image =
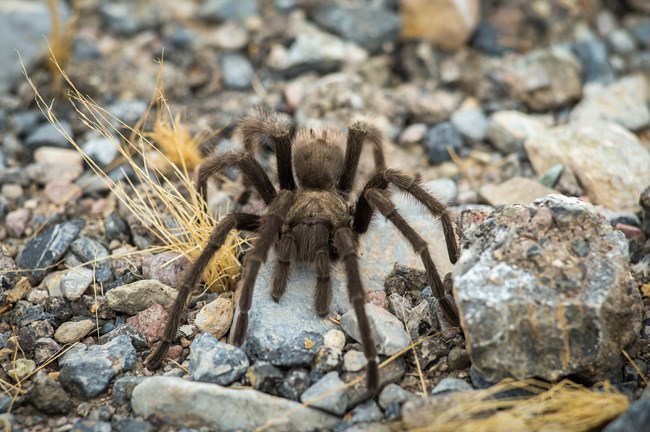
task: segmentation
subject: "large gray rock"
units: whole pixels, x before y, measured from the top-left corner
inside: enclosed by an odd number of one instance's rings
[[[271,277],[275,262],[275,255],[270,252],[268,261],[260,270],[256,284],[249,319],[248,334],[243,347],[251,359],[262,359],[279,366],[309,365],[318,347],[322,344],[325,332],[338,327],[331,321],[316,314],[313,300],[316,283],[316,272],[310,265],[292,263],[292,272],[286,292],[277,304],[270,296]],[[395,262],[422,269],[421,261],[401,234],[384,217],[377,217],[370,232],[360,241],[359,262],[364,288],[371,291],[383,290],[384,280],[392,269]],[[429,249],[442,277],[452,269],[447,253],[440,224],[417,206],[401,207],[405,216],[424,238],[430,242]],[[350,309],[346,282],[343,268],[340,263],[332,267],[331,277],[333,296],[330,315],[343,314]],[[306,348],[306,339],[315,344],[311,349]]]
[[[281,430],[296,431],[331,430],[340,421],[337,417],[309,408],[302,408],[298,403],[252,390],[229,389],[213,384],[190,382],[180,378],[166,377],[151,377],[135,387],[131,400],[133,410],[137,415],[145,417],[156,416],[166,423],[177,427],[206,428],[213,430],[252,430],[263,425],[272,424]]]
[[[591,124],[571,124],[546,130],[532,135],[527,139],[524,145],[535,172],[540,175],[558,163],[570,169],[576,176],[592,202],[615,210],[636,212],[640,210],[638,199],[644,188],[650,184],[650,154],[635,135],[618,125],[611,123],[596,122]]]
[[[22,76],[22,69],[16,51],[19,52],[25,65],[29,68],[35,64],[41,55],[46,53],[46,44],[43,36],[49,36],[51,23],[46,2],[30,0],[3,0],[0,4],[0,94],[8,92]],[[69,14],[66,4],[58,1],[59,15],[65,20]]]
[[[492,382],[508,377],[519,379],[534,377],[555,381],[564,376],[575,375],[588,380],[603,380],[618,372],[622,363],[621,351],[634,341],[640,329],[642,305],[639,293],[629,271],[628,245],[622,233],[612,229],[606,220],[590,204],[559,195],[549,195],[528,207],[517,205],[500,208],[489,214],[470,210],[461,215],[461,257],[454,271],[454,290],[472,363],[485,379]]]

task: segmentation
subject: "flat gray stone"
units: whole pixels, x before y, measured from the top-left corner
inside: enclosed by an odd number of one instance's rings
[[[254,390],[228,389],[215,384],[198,383],[172,377],[152,377],[137,385],[132,394],[131,403],[133,410],[137,415],[145,417],[154,416],[175,427],[205,428],[216,430],[252,430],[263,425],[272,425],[283,430],[300,431],[325,430],[332,429],[339,422],[339,418],[311,408],[303,408],[297,403],[286,399],[268,395]]]

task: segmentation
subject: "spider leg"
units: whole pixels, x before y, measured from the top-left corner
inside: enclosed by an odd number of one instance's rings
[[[182,314],[189,298],[214,254],[220,249],[230,232],[234,229],[253,231],[258,229],[261,217],[256,215],[241,213],[232,213],[225,216],[219,223],[211,235],[204,249],[193,265],[185,274],[172,308],[169,320],[165,327],[163,339],[146,361],[147,365],[154,369],[159,368],[176,336]]]
[[[311,226],[311,238],[312,246],[315,250],[315,257],[317,277],[317,281],[314,300],[316,313],[322,316],[327,314],[331,303],[332,294],[330,274],[331,268],[329,244],[330,240],[330,229],[324,224],[317,223]]]
[[[243,134],[245,147],[250,151],[255,143],[264,143],[268,142],[272,143],[275,150],[279,184],[281,189],[296,190],[296,185],[293,173],[292,160],[292,142],[295,131],[290,122],[284,119],[275,113],[271,114],[267,110],[261,109],[259,111],[242,119],[240,124],[240,128]]]
[[[277,193],[271,181],[257,160],[250,153],[234,152],[230,152],[220,155],[213,155],[205,159],[199,168],[197,177],[196,188],[201,194],[205,202],[207,202],[207,182],[208,178],[226,168],[235,166],[240,169],[245,178],[255,187],[261,197],[267,205],[276,197]]]
[[[358,264],[357,247],[358,247],[354,232],[350,228],[344,227],[339,229],[335,232],[334,239],[334,244],[344,265],[348,284],[349,300],[352,305],[358,320],[361,340],[363,346],[364,354],[368,361],[367,370],[367,383],[369,391],[373,394],[377,392],[379,385],[379,375],[376,346],[373,339],[368,317],[365,308],[365,297]]]
[[[365,233],[369,226],[373,213],[373,208],[368,201],[366,197],[366,192],[373,188],[382,189],[386,189],[390,183],[394,184],[401,191],[411,195],[419,202],[435,217],[440,218],[446,243],[449,258],[452,263],[456,263],[458,256],[458,248],[452,223],[446,206],[419,185],[419,179],[411,177],[392,169],[387,169],[376,172],[365,185],[363,190],[358,199],[353,226],[356,232],[360,234]]]
[[[274,269],[271,296],[277,303],[285,291],[290,272],[291,259],[295,254],[295,236],[289,232],[285,232],[282,236],[276,247],[277,257],[277,262]]]
[[[395,206],[389,198],[386,190],[372,188],[365,191],[363,194],[371,206],[375,208],[394,224],[397,229],[402,233],[420,256],[425,268],[428,281],[432,288],[433,293],[447,317],[457,326],[459,322],[458,313],[455,307],[445,295],[443,283],[439,275],[436,267],[430,255],[427,243],[408,223],[399,213]]]
[[[385,161],[382,146],[382,134],[378,128],[371,124],[361,120],[357,120],[349,126],[345,157],[341,175],[338,181],[337,188],[343,192],[348,192],[352,189],[362,149],[363,143],[367,140],[371,142],[374,146],[373,151],[375,161],[376,169],[384,167]]]
[[[287,190],[281,190],[276,198],[271,204],[262,226],[258,231],[259,235],[252,248],[247,254],[244,263],[244,273],[242,278],[243,282],[239,304],[239,313],[232,332],[233,345],[241,345],[246,334],[248,325],[248,313],[251,306],[254,287],[257,276],[262,263],[266,260],[268,251],[280,232],[286,216],[293,203],[295,194]]]

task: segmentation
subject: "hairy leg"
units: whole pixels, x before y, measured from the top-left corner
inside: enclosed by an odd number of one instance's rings
[[[373,149],[376,169],[383,168],[385,163],[382,146],[383,135],[377,127],[364,121],[355,121],[349,127],[345,157],[341,174],[338,181],[337,188],[343,192],[349,192],[353,187],[357,169],[363,145],[365,141],[370,141],[373,145]]]
[[[234,229],[254,231],[259,227],[260,216],[241,213],[231,213],[223,218],[212,233],[204,249],[197,260],[185,274],[172,308],[170,317],[165,328],[163,339],[158,345],[152,354],[147,358],[147,365],[154,369],[160,367],[176,335],[182,315],[190,296],[198,283],[211,259],[224,243],[229,233]]]
[[[349,298],[357,317],[364,354],[368,361],[367,370],[367,383],[369,391],[374,394],[379,388],[379,375],[377,353],[365,307],[365,297],[358,264],[357,248],[358,247],[355,235],[350,228],[344,227],[339,229],[335,232],[334,239],[334,243],[340,257],[344,265],[348,284]]]
[[[276,247],[277,257],[277,262],[273,272],[273,278],[271,296],[277,303],[285,291],[290,272],[291,260],[294,255],[295,257],[295,237],[289,232],[285,232],[282,236]]]
[[[442,225],[449,257],[452,263],[456,263],[458,256],[458,248],[454,231],[447,206],[438,200],[423,188],[419,185],[419,178],[415,177],[411,177],[396,170],[391,169],[387,169],[376,172],[365,185],[358,199],[353,225],[356,232],[362,234],[366,232],[369,226],[373,213],[373,208],[367,200],[365,192],[373,188],[380,189],[386,189],[391,182],[401,191],[411,195],[419,202],[435,217],[439,217]]]
[[[238,152],[230,152],[220,155],[213,155],[205,159],[199,168],[197,178],[196,187],[204,199],[207,203],[207,180],[213,175],[229,167],[236,167],[240,169],[245,179],[253,185],[266,204],[270,204],[277,194],[275,188],[259,163],[251,154]]]
[[[399,213],[390,199],[387,191],[380,189],[369,189],[364,192],[365,197],[372,207],[376,209],[392,222],[395,226],[406,238],[415,250],[420,256],[425,268],[428,281],[432,288],[433,293],[447,317],[457,326],[459,322],[458,313],[455,307],[445,295],[443,283],[439,275],[436,267],[430,255],[427,242],[417,233]]]
[[[278,194],[277,198],[271,203],[267,214],[258,232],[258,237],[253,245],[252,249],[246,255],[243,266],[244,270],[241,294],[239,301],[239,312],[236,322],[232,331],[232,340],[235,345],[241,345],[246,334],[248,325],[248,313],[251,306],[254,287],[261,264],[266,260],[269,249],[275,242],[280,231],[285,218],[294,200],[294,193],[287,190],[281,190]]]
[[[243,135],[245,148],[252,150],[255,144],[265,144],[270,143],[275,150],[279,184],[281,189],[295,190],[296,186],[293,173],[292,160],[292,144],[295,131],[291,123],[280,116],[276,113],[269,113],[267,110],[261,109],[255,113],[243,118],[240,123],[240,129]]]
[[[317,313],[322,316],[328,313],[332,297],[331,281],[330,276],[331,268],[329,244],[330,238],[330,231],[327,226],[320,224],[311,225],[310,240],[315,250],[315,257],[317,280],[315,295],[315,309]]]

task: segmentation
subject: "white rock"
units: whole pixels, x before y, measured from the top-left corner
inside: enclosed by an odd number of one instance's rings
[[[74,301],[80,299],[83,294],[93,281],[93,270],[82,267],[80,268],[71,269],[61,280],[60,285],[60,289],[63,295],[69,300]]]
[[[327,332],[324,336],[323,345],[328,347],[337,349],[342,351],[345,345],[346,338],[344,333],[341,331],[336,329],[332,329]]]
[[[397,353],[408,346],[410,342],[409,336],[400,320],[384,309],[371,304],[366,304],[365,307],[370,323],[372,334],[379,354],[390,356]],[[340,324],[344,331],[360,343],[361,341],[357,318],[354,310],[349,310],[341,319]]]

